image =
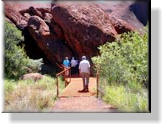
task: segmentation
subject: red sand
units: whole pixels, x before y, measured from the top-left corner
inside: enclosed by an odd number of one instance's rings
[[[53,111],[56,112],[116,112],[116,108],[115,110],[111,105],[105,103],[101,100],[96,98],[96,78],[90,78],[89,87],[89,92],[87,93],[79,93],[78,90],[80,90],[83,88],[82,83],[82,78],[73,78],[72,77],[71,82],[64,90],[60,96],[60,97],[56,102],[54,108],[53,106]]]

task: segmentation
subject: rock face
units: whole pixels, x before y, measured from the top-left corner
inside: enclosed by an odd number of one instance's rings
[[[22,16],[22,15],[12,8],[12,6],[10,5],[5,4],[4,8],[5,10],[5,14],[6,18],[10,20],[12,22],[20,29],[24,29],[26,27],[28,19]]]
[[[59,63],[60,64],[65,56],[71,57],[74,56],[79,58],[83,55],[89,56],[89,58],[98,54],[97,47],[109,41],[110,42],[116,39],[118,34],[129,31],[140,31],[144,26],[142,21],[137,17],[136,13],[139,9],[138,7],[142,8],[142,7],[146,8],[145,3],[139,4],[131,2],[123,2],[112,1],[108,2],[62,2],[48,3],[24,2],[19,2],[15,3],[11,2],[5,2],[4,6],[6,18],[15,24],[18,28],[24,32],[29,33],[28,39],[33,38],[33,44],[37,44],[38,47],[50,62],[50,63],[55,64]],[[147,15],[143,15],[147,21]],[[143,11],[144,14],[148,12]],[[135,9],[133,7],[135,4]]]
[[[33,16],[29,18],[28,25],[27,24],[30,34],[31,32],[32,37],[36,40],[38,45],[42,50],[50,61],[54,63],[55,62],[59,61],[59,62],[63,59],[60,57],[65,57],[66,55],[64,54],[68,53],[69,56],[72,56],[72,53],[68,48],[58,37],[51,33],[49,27],[40,17],[36,16]],[[62,52],[65,51],[66,53]]]
[[[135,6],[133,5],[137,4],[130,1],[123,1],[125,2],[117,1],[114,2],[106,1],[102,3],[98,3],[98,4],[105,12],[106,13],[109,15],[109,19],[110,19],[113,25],[117,32],[117,33],[121,34],[121,33],[129,31],[133,31],[137,30],[138,32],[142,27],[143,29],[143,24],[140,22],[139,21],[136,17],[133,11],[131,11],[131,6]],[[142,4],[145,5],[145,2]]]
[[[75,51],[80,56],[85,55],[92,56],[97,54],[97,46],[101,45],[108,41],[112,41],[116,38],[117,33],[115,29],[112,24],[108,18],[108,15],[97,5],[93,3],[78,3],[70,2],[62,3],[63,2],[55,4],[52,7],[52,13],[54,21],[61,27],[64,33],[64,37],[67,42],[73,51]]]
[[[43,78],[43,77],[44,76],[39,73],[28,73],[30,74],[26,74],[21,77],[23,80],[29,80],[30,79],[35,81],[39,80]]]

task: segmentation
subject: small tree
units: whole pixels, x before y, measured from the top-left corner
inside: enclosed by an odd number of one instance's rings
[[[24,38],[23,37],[20,31],[13,25],[8,22],[5,22],[5,35],[4,39],[5,45],[5,53],[4,57],[5,61],[5,77],[12,78],[16,78],[25,73],[26,71],[26,66],[28,63],[28,59],[23,49],[19,45],[19,43],[23,41]]]
[[[96,69],[100,69],[101,76],[105,78],[111,85],[112,82],[116,83],[120,83],[127,84],[129,85],[127,86],[134,87],[138,85],[147,85],[148,77],[148,37],[146,32],[144,35],[142,35],[136,32],[129,32],[121,35],[119,40],[116,41],[111,43],[107,43],[104,45],[99,47],[100,53],[100,55],[92,58],[94,65],[95,63]]]
[[[23,42],[24,38],[21,33],[14,25],[10,23],[5,21],[5,34],[4,38],[5,46],[5,52],[4,56],[5,62],[4,67],[5,65],[5,77],[12,78],[18,78],[22,75],[28,72],[29,69],[31,69],[31,72],[37,72],[40,68],[43,63],[41,62],[43,61],[42,59],[36,60],[29,59],[29,58],[26,54],[24,50],[25,49],[18,45],[22,42]]]

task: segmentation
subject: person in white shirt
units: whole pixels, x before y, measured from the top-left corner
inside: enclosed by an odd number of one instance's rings
[[[79,71],[83,81],[83,90],[79,90],[79,92],[89,92],[88,87],[89,83],[90,69],[90,64],[88,60],[86,60],[86,56],[82,56],[82,60],[79,65]]]
[[[72,57],[71,62],[71,73],[73,76],[76,72],[76,67],[78,63],[77,60],[74,59],[74,57]]]

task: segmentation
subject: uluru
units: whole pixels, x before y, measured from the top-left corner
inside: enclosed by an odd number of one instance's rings
[[[35,59],[42,58],[46,61],[54,65],[61,64],[63,59],[67,56],[70,58],[73,56],[79,59],[81,56],[86,55],[89,59],[93,56],[96,56],[98,53],[98,46],[105,44],[107,42],[111,42],[117,39],[117,36],[122,33],[132,31],[137,31],[142,32],[144,29],[144,27],[148,21],[147,15],[143,15],[148,13],[148,7],[147,2],[118,1],[102,1],[104,2],[96,1],[87,2],[82,1],[78,2],[74,1],[69,1],[59,2],[55,1],[49,2],[37,2],[19,1],[15,2],[9,1],[4,1],[4,9],[5,19],[14,24],[17,28],[21,30],[24,36],[25,42],[25,47],[28,57]]]

